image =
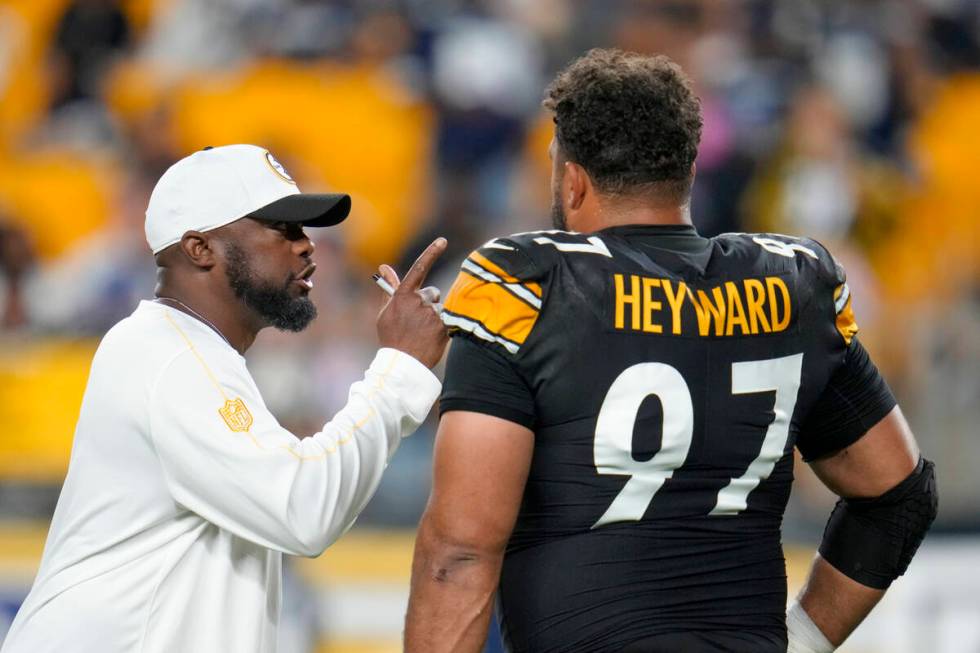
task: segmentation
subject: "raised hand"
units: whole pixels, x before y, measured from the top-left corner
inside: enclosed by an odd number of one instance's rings
[[[411,355],[431,369],[442,357],[448,342],[448,334],[435,305],[439,298],[439,290],[433,287],[422,288],[425,278],[435,261],[446,249],[447,241],[440,237],[427,247],[400,282],[391,266],[383,265],[378,271],[395,290],[380,312],[377,322],[379,340],[382,346],[397,349]]]

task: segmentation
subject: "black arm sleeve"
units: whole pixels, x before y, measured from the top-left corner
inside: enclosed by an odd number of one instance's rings
[[[891,411],[897,403],[885,381],[859,341],[855,339],[849,347],[841,365],[832,376],[823,392],[801,426],[796,445],[807,462],[811,461],[834,453],[854,443]]]
[[[535,421],[534,399],[532,392],[518,372],[504,354],[491,348],[493,346],[473,339],[464,334],[457,334],[453,337],[447,361],[444,384],[439,406],[440,414],[456,410],[477,412],[501,418],[532,429]]]

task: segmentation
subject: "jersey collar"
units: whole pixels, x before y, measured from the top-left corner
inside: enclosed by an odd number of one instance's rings
[[[600,230],[598,234],[622,237],[639,238],[646,245],[658,248],[693,253],[697,253],[706,249],[710,244],[710,239],[701,236],[693,225],[657,225],[637,224],[610,227]]]

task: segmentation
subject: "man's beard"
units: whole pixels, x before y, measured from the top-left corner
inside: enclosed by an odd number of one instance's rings
[[[296,332],[302,331],[317,315],[317,309],[308,296],[292,297],[289,292],[294,277],[289,277],[282,286],[278,287],[270,283],[264,285],[254,279],[247,255],[242,249],[233,243],[229,243],[226,250],[227,262],[226,275],[235,295],[270,325],[278,329]]]
[[[560,199],[557,195],[558,194],[554,192],[552,201],[550,214],[553,227],[558,230],[569,231],[567,222]]]

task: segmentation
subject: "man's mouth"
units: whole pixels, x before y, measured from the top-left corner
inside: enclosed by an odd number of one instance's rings
[[[294,278],[294,280],[308,290],[313,289],[313,284],[311,278],[316,269],[316,263],[310,263],[306,268]]]

